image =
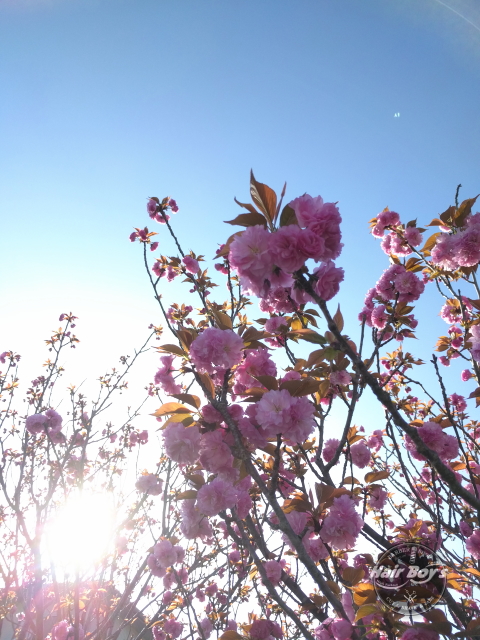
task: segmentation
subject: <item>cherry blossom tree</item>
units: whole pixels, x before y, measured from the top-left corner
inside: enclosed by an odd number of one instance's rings
[[[480,293],[476,276],[480,255],[480,213],[473,213],[475,198],[456,203],[428,224],[440,229],[425,239],[425,229],[387,209],[371,220],[371,233],[380,240],[386,259],[356,318],[344,318],[334,299],[343,283],[341,215],[337,205],[306,194],[283,204],[287,187],[278,195],[250,175],[251,204],[237,203],[244,211],[228,223],[241,228],[218,247],[213,277],[202,255],[183,248],[170,215],[179,211],[174,199],[149,198],[146,211],[161,233],[137,227],[129,239],[141,245],[145,267],[165,325],[151,325],[151,336],[133,358],[121,357],[121,367],[100,378],[100,393],[92,402],[72,386],[67,405],[59,404],[57,391],[63,371],[59,353],[76,344],[74,315],[62,314],[63,325],[47,343],[54,356],[26,393],[27,404],[16,409],[18,355],[8,351],[0,355],[3,430],[0,475],[3,550],[1,554],[3,622],[22,640],[115,639],[119,638],[258,640],[305,638],[319,640],[438,640],[440,635],[459,638],[480,635],[477,589],[480,585],[480,464],[477,440],[480,424],[470,415],[480,403],[480,386],[468,395],[461,386],[480,377]],[[88,571],[77,564],[73,575],[60,571],[48,547],[48,523],[69,504],[94,490],[113,497],[115,516],[107,549]],[[377,585],[379,560],[403,543],[435,553],[442,578],[417,581],[414,596],[419,607],[406,614],[385,604]],[[406,349],[418,324],[413,307],[428,288],[443,298],[432,312],[440,314],[449,327],[432,348],[431,362],[426,363]],[[154,341],[158,340],[158,371],[142,370],[148,402],[112,421],[105,421],[132,368]],[[155,465],[137,470],[135,456],[144,451],[152,451]],[[443,367],[458,368],[458,388],[451,389]],[[358,414],[363,404],[370,408],[371,424],[359,425]]]

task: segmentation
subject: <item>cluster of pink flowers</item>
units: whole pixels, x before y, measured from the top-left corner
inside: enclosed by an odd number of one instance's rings
[[[236,478],[237,470],[233,468],[233,457],[228,445],[224,440],[225,433],[223,429],[217,429],[216,431],[208,432],[201,436],[200,451],[199,460],[205,470],[219,475],[223,479],[232,481]]]
[[[148,556],[147,561],[148,566],[153,575],[160,577],[165,576],[167,568],[183,561],[185,553],[183,548],[178,545],[174,545],[168,540],[164,539],[156,543],[153,548],[153,552]]]
[[[301,292],[295,289],[292,274],[302,268],[308,259],[324,263],[315,273],[318,279],[317,286],[318,293],[327,300],[338,292],[338,285],[343,279],[343,270],[335,267],[332,261],[339,256],[342,248],[340,226],[341,219],[337,206],[331,203],[324,203],[321,197],[313,198],[306,194],[290,202],[290,206],[295,212],[298,225],[294,224],[278,229],[271,233],[260,225],[248,228],[231,243],[229,257],[231,266],[238,272],[244,289],[266,300],[267,306],[278,311],[288,310],[291,306],[291,300],[300,303],[306,301]]]
[[[434,422],[424,422],[423,426],[419,427],[417,430],[422,440],[429,448],[438,453],[439,457],[444,461],[451,460],[458,456],[458,442],[455,436],[446,434],[443,430],[440,425]],[[412,457],[418,460],[425,460],[425,457],[418,452],[412,439],[407,434],[405,437],[405,443],[407,450],[411,453]]]
[[[170,395],[181,393],[182,389],[175,381],[172,374],[175,370],[172,365],[175,358],[175,355],[165,355],[160,358],[162,365],[155,375],[154,380],[155,384],[161,386],[164,392]]]
[[[423,239],[422,233],[415,227],[406,227],[403,232],[393,231],[384,236],[381,245],[381,247],[387,255],[394,255],[398,257],[405,257],[412,253],[412,247],[417,247],[422,243]]]
[[[370,461],[371,457],[371,452],[369,448],[364,441],[360,441],[350,447],[350,452],[352,459],[354,465],[360,468],[366,467]]]
[[[253,621],[249,634],[251,640],[276,640],[283,638],[283,633],[281,627],[276,622],[265,619],[258,619]]]
[[[183,501],[181,513],[182,517],[180,527],[182,534],[188,539],[192,539],[199,538],[203,540],[209,540],[213,534],[207,517],[197,508],[193,499],[188,499]]]
[[[353,630],[352,624],[347,620],[340,618],[335,619],[327,618],[320,626],[315,629],[315,636],[316,640],[350,640]]]
[[[194,464],[198,458],[199,454],[199,449],[201,438],[200,431],[196,426],[186,427],[180,423],[169,423],[163,433],[166,453],[170,459],[180,464]]]
[[[440,315],[447,323],[452,324],[463,321],[463,320],[468,321],[471,317],[470,311],[472,311],[473,307],[469,299],[465,296],[461,296],[462,306],[457,298],[448,299],[441,308]]]
[[[147,211],[150,218],[162,224],[164,224],[170,219],[169,215],[164,212],[168,210],[174,212],[172,213],[177,213],[179,210],[178,206],[175,200],[171,198],[166,198],[162,201],[161,206],[157,198],[150,198],[147,203]]]
[[[56,624],[52,630],[52,640],[72,640],[75,636],[75,627],[69,623],[66,619]],[[85,637],[85,633],[82,625],[80,623],[78,626],[78,636],[79,640],[83,640]]]
[[[245,358],[241,364],[237,368],[235,374],[235,383],[233,388],[234,394],[243,394],[249,388],[262,386],[256,377],[264,375],[277,376],[277,369],[275,363],[273,362],[267,349],[249,349]]]
[[[267,577],[274,586],[278,585],[280,581],[285,561],[283,563],[273,560],[269,560],[263,563],[263,564]]]
[[[210,374],[229,369],[240,363],[242,359],[244,346],[242,338],[231,330],[223,330],[211,327],[204,330],[193,342],[190,349],[190,357],[199,372],[206,372]]]
[[[311,402],[305,397],[292,397],[288,391],[284,390],[271,390],[265,393],[262,398],[257,404],[255,416],[263,434],[267,438],[271,438],[281,433],[287,441],[303,443],[312,432],[314,425],[314,408]]]
[[[388,496],[388,492],[381,487],[377,487],[372,489],[370,493],[370,497],[368,503],[369,507],[373,509],[380,510],[385,506]]]
[[[153,474],[142,474],[138,479],[135,485],[138,491],[154,496],[159,495],[162,491],[163,485],[163,481]]]
[[[129,443],[131,447],[136,446],[136,444],[141,444],[139,445],[147,444],[148,442],[148,430],[144,430],[140,432],[138,431],[132,431],[129,436]]]
[[[480,363],[480,325],[473,325],[470,329],[471,339],[470,337],[471,346],[472,344],[470,351],[472,356],[474,360]]]
[[[466,227],[456,233],[443,233],[437,238],[435,246],[432,250],[431,255],[433,263],[448,271],[452,271],[461,267],[472,267],[479,263],[480,259],[480,212],[468,217],[466,221]]]
[[[200,512],[207,516],[213,516],[224,510],[233,508],[237,501],[238,493],[235,487],[229,482],[218,477],[208,483],[202,486],[198,492],[197,499],[197,506]]]
[[[388,313],[385,305],[392,300],[396,300],[400,303],[409,303],[418,299],[424,290],[425,284],[413,272],[407,271],[403,265],[394,264],[385,270],[375,286],[366,293],[364,307],[359,315],[359,321],[365,321],[368,326],[383,330],[391,318]],[[410,328],[414,329],[418,324],[413,315],[407,316]],[[401,340],[402,331],[396,336]],[[385,335],[385,340],[390,336]]]
[[[34,414],[28,417],[25,424],[26,429],[30,434],[35,435],[41,433],[46,433],[53,439],[58,440],[58,436],[61,432],[63,418],[53,409],[49,409],[42,414]]]
[[[476,529],[473,534],[469,536],[466,542],[466,547],[468,552],[476,559],[480,559],[480,529]]]
[[[401,640],[439,640],[439,634],[433,630],[422,627],[410,627],[401,635]]]
[[[191,274],[196,274],[198,271],[200,267],[199,268],[199,263],[196,259],[191,256],[188,255],[183,257],[182,261],[184,265],[187,272]]]
[[[363,520],[356,511],[354,502],[347,494],[334,499],[334,502],[323,522],[320,534],[323,541],[330,545],[335,549],[345,549],[354,547],[356,539],[364,524]]]

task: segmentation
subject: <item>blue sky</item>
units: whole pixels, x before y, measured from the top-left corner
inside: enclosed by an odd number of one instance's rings
[[[339,297],[352,336],[357,330],[356,316],[367,291],[388,264],[386,258],[368,232],[368,220],[387,205],[406,218],[427,222],[452,203],[456,185],[461,181],[465,198],[480,192],[479,127],[480,7],[473,1],[449,0],[449,8],[434,0],[137,0],[0,0],[0,296],[0,351],[11,347],[31,359],[42,360],[41,344],[62,311],[73,310],[80,318],[79,376],[88,370],[95,375],[141,341],[149,323],[161,321],[144,277],[138,247],[127,242],[132,228],[150,223],[144,210],[147,196],[175,196],[182,210],[173,220],[186,248],[211,255],[232,230],[221,223],[240,212],[232,198],[248,199],[248,177],[251,166],[258,178],[279,190],[286,179],[290,198],[306,192],[339,202],[344,221],[344,252],[338,263],[346,269],[346,279]],[[419,304],[420,334],[427,346],[411,345],[428,355],[433,331],[447,328],[432,309],[432,297],[428,293]],[[162,226],[160,238],[162,253],[173,251]],[[181,299],[180,289],[166,289],[167,300]],[[152,378],[145,370],[142,381]]]

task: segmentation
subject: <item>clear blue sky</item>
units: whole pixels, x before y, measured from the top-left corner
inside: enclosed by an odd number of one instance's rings
[[[432,0],[0,0],[0,296],[0,349],[13,348],[32,358],[61,311],[71,310],[81,317],[79,356],[94,364],[93,375],[141,340],[150,321],[160,321],[143,273],[138,247],[127,242],[132,228],[150,223],[144,209],[147,196],[174,196],[182,209],[174,221],[186,247],[211,255],[232,229],[220,223],[240,212],[232,198],[248,199],[248,176],[251,166],[259,179],[279,189],[286,179],[291,198],[306,192],[339,202],[344,221],[345,251],[339,262],[348,273],[339,299],[347,314],[358,313],[365,293],[388,263],[368,231],[367,221],[387,205],[406,216],[427,222],[452,203],[456,185],[461,181],[465,198],[480,192],[479,129],[480,9],[476,1],[449,0],[449,7]],[[420,336],[432,336],[432,324],[420,326]],[[173,249],[163,236],[159,238],[165,254]],[[427,295],[418,307],[425,311],[430,303]],[[353,334],[358,323],[352,320],[346,328]]]

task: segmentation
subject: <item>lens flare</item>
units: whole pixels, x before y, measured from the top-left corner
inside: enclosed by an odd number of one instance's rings
[[[67,575],[71,575],[77,571],[82,574],[92,569],[112,550],[114,545],[115,513],[113,498],[109,493],[95,494],[84,492],[80,495],[70,498],[67,504],[50,520],[45,529],[45,547],[42,556],[46,563],[55,565],[56,569]]]

